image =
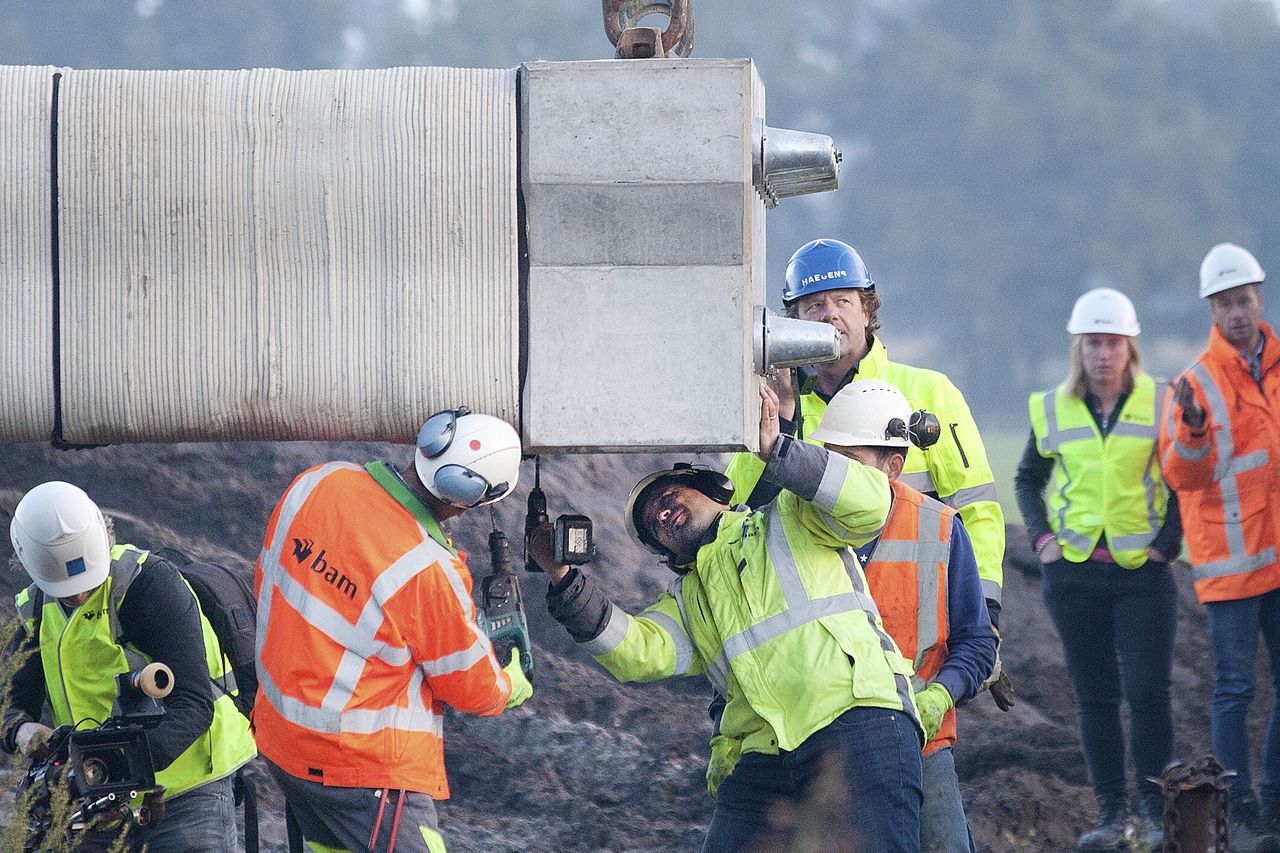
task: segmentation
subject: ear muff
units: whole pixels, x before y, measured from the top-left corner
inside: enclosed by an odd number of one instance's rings
[[[733,483],[725,474],[705,466],[686,463],[675,463],[672,469],[673,473],[678,471],[686,472],[689,479],[688,484],[716,502],[729,505],[735,490]]]
[[[451,445],[456,431],[458,419],[471,413],[466,407],[460,407],[454,410],[446,410],[433,415],[422,425],[417,438],[417,447],[426,459],[435,459],[445,453]]]
[[[495,500],[503,496],[510,488],[509,483],[490,484],[486,478],[464,466],[455,464],[448,464],[440,467],[435,473],[431,491],[447,502],[462,507],[473,507],[483,502]]]

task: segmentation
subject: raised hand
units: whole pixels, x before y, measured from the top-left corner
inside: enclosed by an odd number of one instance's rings
[[[768,380],[768,385],[776,394],[778,401],[778,413],[780,417],[789,420],[794,420],[795,416],[797,395],[795,381],[795,371],[791,368],[780,368],[777,372],[775,377]]]
[[[759,432],[760,448],[757,455],[762,459],[767,461],[774,445],[780,435],[779,418],[779,399],[775,391],[763,382],[760,386],[761,406],[760,427]]]
[[[1178,378],[1174,385],[1174,401],[1182,409],[1182,421],[1193,429],[1199,429],[1203,427],[1206,419],[1206,413],[1196,400],[1194,389],[1187,377],[1183,375]]]

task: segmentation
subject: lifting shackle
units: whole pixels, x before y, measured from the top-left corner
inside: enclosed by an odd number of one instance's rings
[[[662,58],[671,56],[688,57],[692,51],[695,28],[692,0],[602,0],[604,26],[607,36],[616,49],[616,57],[625,59]],[[638,27],[637,22],[649,14],[666,14],[670,19],[664,31],[654,27]]]

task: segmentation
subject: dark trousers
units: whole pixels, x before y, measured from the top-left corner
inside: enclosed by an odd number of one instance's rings
[[[849,849],[871,853],[919,853],[919,826],[922,792],[921,736],[916,724],[903,712],[878,708],[860,707],[851,709],[804,741],[795,751],[771,755],[754,752],[744,754],[729,777],[721,784],[703,853],[731,853],[755,849],[771,833],[771,823],[782,815],[800,813],[800,828],[813,831],[819,815],[826,824],[823,838],[810,840],[823,846],[805,849],[834,849],[832,834]],[[805,814],[805,800],[812,813]],[[782,850],[791,846],[784,840]]]
[[[1150,562],[1132,571],[1113,564],[1059,560],[1043,567],[1043,594],[1046,605],[1063,644],[1067,668],[1077,697],[1082,747],[1096,794],[1102,802],[1116,807],[1125,803],[1125,752],[1119,705],[1122,696],[1128,704],[1131,718],[1130,742],[1136,773],[1138,795],[1149,808],[1159,809],[1160,789],[1146,779],[1159,776],[1171,757],[1173,742],[1170,690],[1177,593],[1168,564]]]
[[[392,850],[404,853],[445,853],[445,844],[438,830],[437,813],[434,800],[425,793],[376,789],[327,786],[309,779],[295,777],[267,759],[267,766],[284,793],[287,805],[297,823],[310,850],[346,851],[350,853],[387,853]]]

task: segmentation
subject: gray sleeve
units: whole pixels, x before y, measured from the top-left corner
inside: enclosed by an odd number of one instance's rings
[[[601,635],[609,622],[613,612],[613,605],[590,577],[573,567],[560,582],[549,587],[547,594],[547,604],[550,615],[564,626],[576,642],[587,642]]]
[[[808,500],[814,500],[827,470],[830,452],[821,447],[796,440],[786,435],[780,435],[773,447],[761,478]]]

